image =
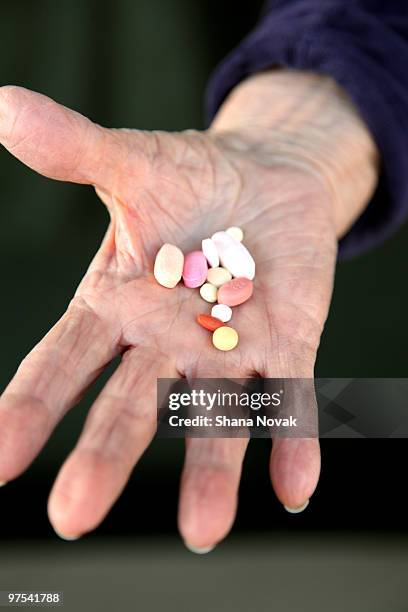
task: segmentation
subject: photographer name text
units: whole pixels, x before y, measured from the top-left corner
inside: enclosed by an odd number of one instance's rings
[[[181,417],[177,415],[171,415],[168,420],[170,426],[175,427],[201,428],[218,427],[227,427],[231,428],[238,427],[277,427],[275,428],[297,427],[297,418],[290,416],[287,418],[275,418],[262,415],[256,415],[256,417],[234,418],[228,417],[224,415],[219,415],[213,418],[209,416],[198,415],[194,417]]]

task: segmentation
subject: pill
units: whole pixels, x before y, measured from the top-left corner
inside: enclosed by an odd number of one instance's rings
[[[184,256],[181,250],[176,246],[165,242],[157,253],[154,266],[154,276],[158,283],[163,286],[169,288],[174,288],[180,280],[182,276],[184,261]]]
[[[182,276],[183,276],[183,281],[186,287],[193,288],[201,286],[206,280],[208,270],[207,261],[202,251],[194,251],[187,254],[184,259],[184,264]]]
[[[213,331],[222,326],[223,326],[223,322],[219,319],[213,316],[211,316],[207,314],[200,314],[198,315],[197,316],[197,322],[203,327],[208,330]]]
[[[253,285],[252,281],[244,277],[236,278],[228,282],[218,289],[217,298],[219,304],[224,304],[228,306],[236,306],[245,302],[252,296],[253,290]]]
[[[213,333],[212,340],[215,347],[219,350],[224,351],[228,351],[233,349],[237,346],[238,342],[238,334],[235,329],[228,326],[223,326],[216,329]]]
[[[255,277],[255,262],[248,250],[242,243],[237,241],[224,231],[221,231],[216,233],[211,237],[217,248],[221,264],[225,268],[235,277],[245,277],[251,280]]]
[[[200,288],[200,294],[202,298],[206,301],[210,303],[216,302],[217,300],[217,288],[213,285],[209,283],[204,283]]]
[[[242,242],[243,238],[243,232],[241,228],[234,226],[227,228],[226,233],[229,235],[234,239],[239,242]]]
[[[218,288],[224,284],[232,279],[231,273],[223,267],[217,267],[213,268],[210,268],[207,273],[207,281],[209,282]]]
[[[218,252],[217,248],[212,240],[209,238],[202,241],[202,251],[204,255],[207,260],[210,267],[219,267],[219,259]]]
[[[223,322],[229,322],[232,316],[232,309],[228,306],[224,304],[217,304],[212,307],[211,313],[212,317],[214,317],[218,319]]]

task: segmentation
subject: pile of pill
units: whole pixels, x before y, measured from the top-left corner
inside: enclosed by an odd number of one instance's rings
[[[245,303],[253,294],[253,280],[255,276],[255,262],[248,250],[242,243],[243,233],[239,227],[231,227],[226,230],[217,232],[212,237],[202,240],[202,249],[191,252],[184,256],[183,252],[176,246],[168,243],[164,244],[157,254],[154,266],[154,276],[159,284],[168,288],[175,288],[182,278],[185,286],[191,288],[199,288],[201,297],[208,303],[214,303],[210,314],[198,314],[197,319],[198,324],[213,333],[212,338],[213,346],[222,351],[228,351],[234,349],[238,343],[238,332],[233,328],[225,324],[232,319],[232,307]]]

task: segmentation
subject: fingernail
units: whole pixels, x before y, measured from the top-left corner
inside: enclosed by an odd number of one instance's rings
[[[64,534],[55,529],[54,528],[55,533],[62,539],[68,541],[73,541],[77,540],[81,537],[80,535],[76,535]]]
[[[196,547],[192,545],[185,541],[184,543],[187,549],[196,554],[203,555],[201,554],[206,554],[210,552],[214,549],[216,545],[209,546],[205,547]]]
[[[309,499],[307,499],[304,504],[298,507],[292,508],[289,507],[284,505],[285,510],[290,513],[293,514],[295,514],[300,513],[306,509],[309,504]]]
[[[6,485],[7,483],[7,481],[0,481],[0,487],[2,487]]]

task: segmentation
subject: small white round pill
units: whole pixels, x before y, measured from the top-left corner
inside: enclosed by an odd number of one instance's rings
[[[217,288],[213,285],[209,283],[204,283],[200,288],[200,294],[202,298],[206,301],[210,303],[212,303],[216,302],[217,298]]]
[[[213,306],[211,311],[211,315],[216,318],[223,322],[227,322],[231,320],[232,314],[232,310],[229,306],[222,304],[218,304],[214,306]]]
[[[238,227],[234,226],[227,228],[226,233],[228,234],[238,242],[242,242],[244,235],[242,229]]]

